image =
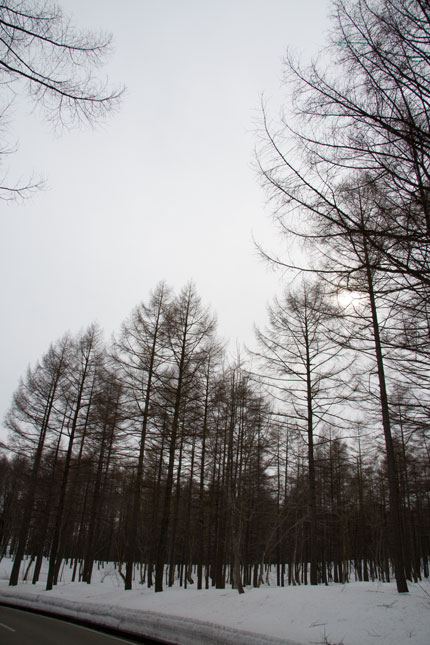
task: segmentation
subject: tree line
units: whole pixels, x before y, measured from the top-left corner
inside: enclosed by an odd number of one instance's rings
[[[6,418],[9,457],[1,457],[0,554],[15,557],[9,584],[17,585],[20,575],[37,583],[44,556],[49,559],[47,590],[57,583],[65,560],[73,570],[72,578],[90,584],[95,563],[114,561],[127,589],[138,581],[158,591],[175,584],[223,588],[229,582],[242,593],[246,585],[260,586],[273,566],[279,585],[377,579],[391,580],[393,557],[390,540],[388,468],[373,396],[365,396],[350,348],[338,339],[345,322],[343,312],[319,283],[304,283],[298,290],[291,290],[271,306],[267,327],[257,333],[258,347],[247,360],[229,360],[216,334],[215,320],[190,283],[176,295],[164,284],[159,284],[146,302],[137,306],[109,345],[102,341],[101,330],[94,325],[74,336],[68,334],[56,342],[20,382]],[[428,442],[425,427],[417,427],[407,392],[395,393],[389,403],[395,417],[393,438],[397,473],[405,576],[416,581],[428,575],[430,550]]]

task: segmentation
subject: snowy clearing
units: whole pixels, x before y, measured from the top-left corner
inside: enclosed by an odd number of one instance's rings
[[[95,571],[95,581],[90,585],[70,581],[70,569],[64,566],[60,583],[50,592],[45,591],[44,575],[36,586],[24,581],[15,587],[7,586],[11,563],[6,557],[0,563],[0,601],[27,607],[34,607],[139,634],[143,634],[183,645],[199,645],[203,643],[258,645],[268,643],[312,645],[322,643],[350,645],[430,645],[430,581],[410,585],[410,594],[397,594],[395,583],[361,582],[312,587],[302,586],[280,588],[266,585],[256,589],[248,587],[242,596],[232,589],[199,591],[192,588],[184,589],[176,586],[157,594],[136,582],[133,591],[124,591],[122,581],[114,566],[109,564]]]

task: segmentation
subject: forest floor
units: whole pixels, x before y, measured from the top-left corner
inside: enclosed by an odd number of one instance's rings
[[[397,594],[395,583],[359,582],[313,587],[309,586],[279,587],[266,584],[257,589],[250,587],[241,595],[230,588],[223,590],[212,589],[198,591],[193,584],[186,589],[176,586],[157,594],[135,581],[133,591],[124,591],[122,579],[113,565],[107,564],[102,568],[94,570],[94,582],[90,585],[71,581],[71,570],[67,565],[63,567],[58,585],[50,592],[45,591],[46,569],[37,585],[24,581],[14,588],[7,585],[12,562],[5,557],[0,563],[0,601],[70,616],[137,634],[142,634],[183,645],[199,645],[206,643],[259,645],[274,643],[289,645],[341,645],[430,645],[430,580],[409,584],[410,594]]]

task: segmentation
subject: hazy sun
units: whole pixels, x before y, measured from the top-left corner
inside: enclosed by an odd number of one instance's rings
[[[348,309],[352,308],[354,309],[361,308],[363,304],[364,299],[364,295],[359,292],[353,291],[344,290],[340,290],[337,294],[338,303],[341,309]]]

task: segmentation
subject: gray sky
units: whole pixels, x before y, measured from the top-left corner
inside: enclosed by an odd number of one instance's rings
[[[192,278],[202,298],[217,313],[220,335],[234,343],[252,342],[254,323],[264,323],[266,305],[282,287],[280,276],[267,268],[257,257],[251,237],[270,243],[273,232],[268,207],[252,162],[261,93],[276,117],[282,101],[282,58],[288,47],[308,57],[317,53],[324,42],[330,0],[145,0],[58,0],[77,27],[113,33],[115,50],[106,67],[111,83],[128,87],[119,113],[94,129],[84,128],[56,135],[29,103],[18,102],[9,129],[19,151],[2,162],[10,179],[43,176],[48,187],[21,205],[0,204],[2,300],[0,414],[3,419],[20,376],[45,352],[51,342],[70,330],[73,334],[93,321],[101,323],[108,339],[138,302],[145,299],[162,278],[177,290]]]

